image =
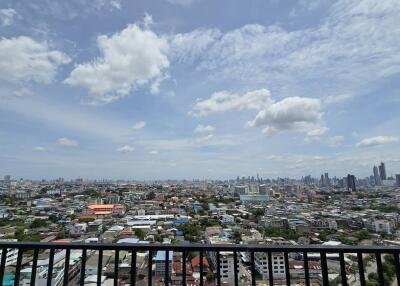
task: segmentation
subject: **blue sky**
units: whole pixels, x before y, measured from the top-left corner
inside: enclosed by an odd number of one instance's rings
[[[37,1],[5,0],[0,3],[0,173],[27,178],[109,178],[136,179],[229,178],[259,174],[263,177],[318,175],[324,172],[341,177],[349,173],[362,177],[371,174],[373,165],[385,160],[389,175],[400,173],[400,80],[400,5],[397,0],[279,1],[246,1],[164,0],[150,1],[106,0]]]

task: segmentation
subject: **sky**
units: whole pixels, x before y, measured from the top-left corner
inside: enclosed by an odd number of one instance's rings
[[[2,0],[0,4],[0,175],[37,179],[43,178],[134,179],[142,180],[165,179],[222,179],[259,174],[262,178],[316,176],[327,171],[332,176],[342,177],[350,173],[362,178],[371,175],[373,165],[385,161],[388,175],[400,174],[400,2],[396,0],[306,0],[293,1],[259,0],[240,1],[230,0],[73,0],[69,1],[43,0],[34,1]]]

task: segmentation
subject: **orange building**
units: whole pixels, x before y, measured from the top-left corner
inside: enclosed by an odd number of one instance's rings
[[[86,210],[85,213],[87,215],[94,215],[97,217],[107,217],[123,215],[125,213],[126,209],[124,205],[118,204],[91,204],[93,205],[88,205]]]

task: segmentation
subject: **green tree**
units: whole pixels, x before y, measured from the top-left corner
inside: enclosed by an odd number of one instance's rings
[[[135,230],[135,234],[140,240],[144,240],[146,235],[145,231],[144,231],[141,229],[137,229]]]
[[[38,219],[34,219],[30,225],[30,228],[38,228],[47,226],[47,224],[46,220],[37,218]]]
[[[206,277],[206,281],[208,282],[212,282],[214,279],[214,273],[210,271],[208,273],[207,271]]]

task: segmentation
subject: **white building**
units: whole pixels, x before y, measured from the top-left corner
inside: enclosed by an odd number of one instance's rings
[[[371,221],[368,225],[367,223],[367,228],[375,232],[378,232],[387,234],[391,234],[392,232],[392,227],[390,222],[385,220],[373,220],[375,221]]]
[[[5,266],[14,265],[16,264],[17,260],[18,253],[18,249],[14,248],[10,248],[8,249],[7,250],[6,258],[6,262]],[[1,239],[0,241],[7,242],[17,242],[17,239]],[[2,253],[0,250],[0,262],[1,260]]]
[[[235,222],[235,217],[231,215],[222,215],[220,219],[221,223],[224,224],[234,224]]]

